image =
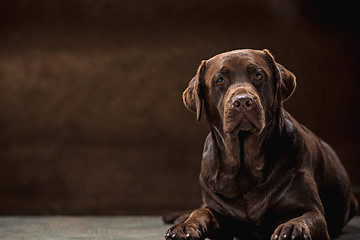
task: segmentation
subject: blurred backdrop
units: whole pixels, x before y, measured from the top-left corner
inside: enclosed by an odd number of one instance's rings
[[[359,102],[359,28],[356,22],[356,1],[284,0],[196,1],[100,0],[2,0],[0,4],[0,214],[160,214],[168,211],[195,208],[202,203],[198,179],[203,143],[209,129],[205,121],[197,122],[194,115],[183,106],[181,95],[202,60],[224,51],[241,48],[269,49],[279,62],[295,73],[298,83],[296,92],[285,104],[286,109],[296,118],[333,146],[345,165],[355,186],[360,186],[359,141],[360,128]]]

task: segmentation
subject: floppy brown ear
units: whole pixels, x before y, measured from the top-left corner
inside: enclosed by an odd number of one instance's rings
[[[292,95],[295,90],[296,86],[296,78],[294,74],[283,66],[275,61],[275,60],[271,53],[266,49],[262,50],[270,59],[270,60],[274,66],[275,70],[275,77],[279,78],[279,83],[278,81],[279,86],[277,92],[278,97],[280,104],[288,99]]]
[[[188,85],[188,86],[183,93],[183,102],[186,107],[197,115],[197,119],[199,122],[201,118],[202,104],[202,90],[203,78],[205,70],[205,68],[206,60],[202,61],[198,69],[196,74],[190,81]]]
[[[279,70],[281,77],[282,80],[280,84],[280,90],[281,96],[283,101],[286,101],[292,95],[295,90],[296,86],[296,79],[295,75],[280,64],[276,63],[277,67]]]

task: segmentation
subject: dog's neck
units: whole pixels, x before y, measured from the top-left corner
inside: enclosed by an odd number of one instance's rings
[[[248,174],[251,177],[257,180],[261,180],[262,176],[262,171],[264,164],[264,157],[261,151],[263,140],[261,137],[256,135],[252,133],[242,132],[236,135],[227,134],[215,127],[213,127],[213,137],[214,137],[220,152],[220,160],[217,167],[217,172],[225,173],[231,178],[235,178],[240,172]]]
[[[231,178],[235,178],[239,174],[246,174],[255,181],[258,182],[262,180],[263,176],[263,171],[265,164],[265,157],[263,148],[264,144],[270,139],[275,130],[281,132],[283,115],[281,111],[269,121],[263,131],[259,134],[248,132],[240,132],[235,135],[226,133],[219,127],[212,125],[212,136],[218,147],[220,154],[220,160],[217,165],[217,173],[223,172],[224,173]]]

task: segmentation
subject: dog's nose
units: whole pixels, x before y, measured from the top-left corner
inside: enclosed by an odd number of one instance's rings
[[[245,110],[245,111],[249,110],[253,107],[254,103],[254,101],[252,97],[248,95],[238,95],[240,96],[236,96],[233,101],[232,106],[238,110]]]

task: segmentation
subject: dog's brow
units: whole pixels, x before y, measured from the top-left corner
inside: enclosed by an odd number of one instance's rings
[[[246,68],[248,71],[262,70],[263,68],[256,64],[252,63],[251,63],[247,65]]]
[[[231,69],[229,67],[225,66],[223,66],[220,70],[221,73],[227,73],[231,71]]]

